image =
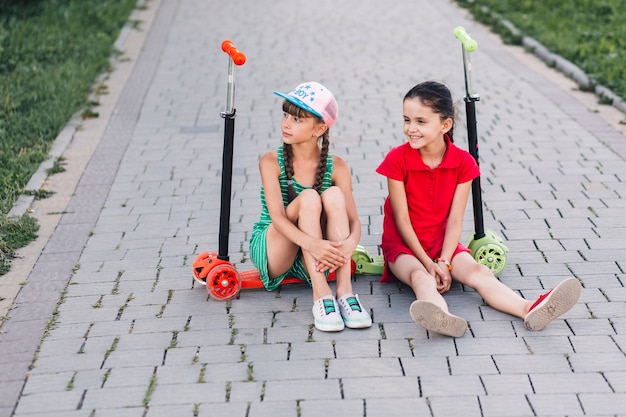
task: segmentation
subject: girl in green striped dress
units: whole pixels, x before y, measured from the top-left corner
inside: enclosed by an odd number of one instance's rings
[[[259,162],[262,185],[260,193],[262,210],[259,221],[254,225],[250,241],[250,255],[266,289],[275,290],[286,276],[294,276],[310,284],[313,291],[313,312],[316,328],[322,331],[340,331],[346,326],[352,328],[370,327],[372,322],[370,316],[352,290],[351,277],[351,255],[360,241],[361,226],[352,192],[352,181],[349,167],[344,159],[329,152],[329,130],[337,118],[338,108],[333,94],[324,86],[316,82],[299,84],[290,94],[275,93],[284,99],[281,126],[283,145],[262,155]],[[337,281],[335,298],[326,277],[331,270],[336,273]]]

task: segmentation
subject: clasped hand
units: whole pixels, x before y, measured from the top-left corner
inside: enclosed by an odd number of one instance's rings
[[[317,239],[310,248],[310,252],[315,260],[315,270],[318,272],[334,271],[349,262],[351,258],[351,251],[344,242],[337,242],[321,239]]]
[[[441,294],[447,292],[450,288],[452,280],[451,274],[448,269],[443,267],[440,264],[432,262],[427,269],[428,273],[433,276],[436,282],[437,291]]]

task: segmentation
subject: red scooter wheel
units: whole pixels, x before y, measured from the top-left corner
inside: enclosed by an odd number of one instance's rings
[[[214,261],[218,259],[216,253],[212,252],[201,252],[195,259],[192,265],[192,272],[193,276],[197,283],[202,285],[206,285],[206,279],[210,271],[215,265]]]
[[[209,295],[213,298],[220,301],[229,300],[236,297],[241,289],[241,279],[237,270],[231,264],[223,264],[214,267],[209,272],[206,279],[206,285]]]

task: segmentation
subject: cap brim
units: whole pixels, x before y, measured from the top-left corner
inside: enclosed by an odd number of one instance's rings
[[[274,94],[305,110],[322,119],[323,119],[323,117],[320,113],[309,106],[307,104],[296,98],[276,91],[275,90]]]

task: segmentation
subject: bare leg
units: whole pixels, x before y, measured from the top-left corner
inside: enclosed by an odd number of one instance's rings
[[[321,197],[314,189],[308,189],[302,191],[297,198],[298,202],[297,219],[297,225],[302,231],[315,238],[323,238],[321,223],[322,207]],[[313,291],[313,299],[317,300],[322,297],[328,295],[332,295],[332,291],[328,283],[324,273],[316,271],[315,259],[310,252],[303,250],[303,258],[306,269],[310,277]],[[291,204],[288,208],[290,210]]]
[[[469,253],[464,252],[456,255],[452,262],[453,268],[452,275],[455,280],[476,290],[481,297],[493,308],[500,311],[522,318],[524,318],[533,302],[525,299],[497,279],[493,274],[489,268],[476,262]]]
[[[411,287],[416,295],[417,300],[412,303],[409,310],[412,318],[417,324],[431,331],[454,337],[461,337],[467,331],[467,322],[462,318],[449,313],[448,306],[442,295],[438,292],[435,278],[428,273],[420,261],[414,256],[403,254],[398,257],[395,262],[389,264],[391,270],[397,278]]]
[[[415,294],[417,299],[431,302],[446,312],[448,312],[448,306],[444,298],[437,290],[435,278],[428,273],[420,261],[414,256],[406,254],[401,254],[393,263],[389,262],[389,267],[392,273],[402,282],[411,287]]]
[[[342,191],[337,187],[334,186],[327,189],[322,195],[323,212],[326,219],[326,234],[325,238],[332,241],[341,241],[347,238],[350,234],[349,225],[344,197]],[[336,296],[339,298],[348,293],[352,293],[351,274],[351,265],[349,261],[344,265],[336,270],[337,283],[336,284]]]
[[[286,212],[288,218],[304,232],[312,236],[321,238],[322,234],[320,221],[322,208],[321,199],[317,192],[313,190],[305,190],[288,205]],[[267,248],[268,270],[271,277],[281,276],[292,266],[300,248],[270,225],[267,232]],[[309,252],[303,251],[304,264],[311,279],[313,290],[313,298],[316,300],[326,295],[333,294],[323,273],[315,271],[315,260]]]

